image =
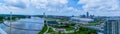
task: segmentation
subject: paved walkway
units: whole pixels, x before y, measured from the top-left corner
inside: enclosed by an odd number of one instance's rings
[[[44,34],[48,34],[47,33],[50,27],[46,24],[47,26],[47,31],[44,32]]]

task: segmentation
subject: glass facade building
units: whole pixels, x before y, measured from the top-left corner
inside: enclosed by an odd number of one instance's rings
[[[119,27],[120,23],[120,18],[107,18],[109,19],[105,19],[104,26],[104,34],[120,34],[120,25]]]

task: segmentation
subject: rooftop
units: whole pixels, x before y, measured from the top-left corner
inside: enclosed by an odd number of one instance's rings
[[[82,18],[76,17],[72,17],[71,19],[83,21],[94,21],[94,19],[86,18]]]

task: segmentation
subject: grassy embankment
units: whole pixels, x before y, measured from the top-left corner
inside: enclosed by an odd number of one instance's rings
[[[42,29],[38,34],[44,34],[45,31],[46,33],[47,27],[48,29],[46,22],[45,24],[46,20],[44,23],[44,27]]]

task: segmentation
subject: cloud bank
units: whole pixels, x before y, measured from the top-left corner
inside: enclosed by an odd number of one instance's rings
[[[85,14],[85,12],[90,12],[90,14],[97,15],[105,16],[110,15],[110,17],[112,12],[112,15],[119,16],[120,12],[120,1],[118,0],[0,0],[0,14],[9,14],[10,12],[10,11],[14,13],[14,14],[18,14],[33,15],[40,15],[44,12],[46,12],[46,14],[51,15],[70,15],[68,16],[73,15],[78,15]],[[101,14],[96,14],[99,13]]]

